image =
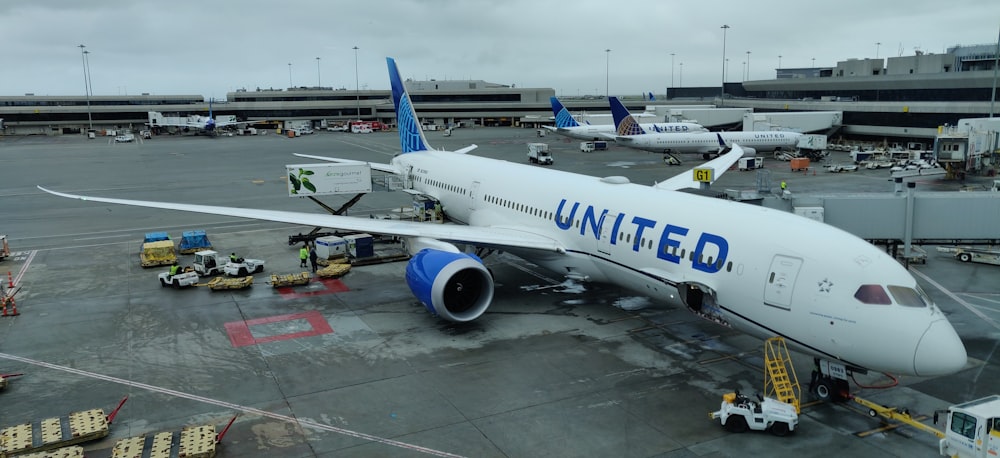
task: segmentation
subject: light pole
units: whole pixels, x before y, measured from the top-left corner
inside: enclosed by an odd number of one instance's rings
[[[815,68],[815,58],[812,58],[812,67]]]
[[[876,42],[876,49],[875,58],[878,59],[879,53],[879,48],[881,44],[880,42]]]
[[[609,69],[610,49],[605,49],[606,55],[606,98],[609,97]]]
[[[720,93],[720,102],[724,100],[725,89],[726,53],[726,38],[727,30],[731,27],[725,24],[719,28],[723,28],[723,52],[722,56],[723,60],[722,63],[723,67],[722,72],[722,83]]]
[[[290,62],[286,65],[288,65],[289,77],[289,88],[290,90],[293,86],[292,77],[292,65]]]
[[[746,51],[747,57],[747,66],[746,68],[747,72],[746,76],[746,80],[749,80],[750,74],[750,56],[751,52],[750,51]]]
[[[728,81],[728,74],[729,64],[729,60],[727,57],[725,60],[726,71],[725,72],[725,77],[724,81]]]
[[[781,67],[781,61],[782,55],[778,55],[778,68],[780,71]]]
[[[353,48],[355,56],[355,65],[356,87],[356,92],[357,114],[358,119],[360,122],[360,100],[358,78],[358,47],[354,46]]]
[[[85,50],[85,45],[81,44],[77,46],[81,49],[81,56],[82,62],[85,81],[85,92],[87,105],[88,121],[88,129],[92,130],[93,128],[90,99],[90,86],[87,68],[87,57],[88,51]]]
[[[674,70],[675,68],[674,63],[675,53],[671,53],[671,87],[674,87]],[[667,97],[669,100],[669,96],[664,96]]]
[[[741,80],[745,82],[746,80],[746,61],[742,61],[741,64],[742,64],[741,71]]]
[[[317,69],[317,88],[321,88],[321,83],[320,62],[320,57],[316,57]]]
[[[682,61],[679,65],[679,82],[678,86],[683,88],[683,63]]]

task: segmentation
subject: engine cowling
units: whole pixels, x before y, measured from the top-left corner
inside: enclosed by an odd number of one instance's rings
[[[428,249],[423,249],[415,254],[407,264],[406,273],[406,281],[411,291],[431,313],[452,322],[467,322],[475,319],[484,313],[492,301],[494,284],[492,276],[479,257],[469,254]]]

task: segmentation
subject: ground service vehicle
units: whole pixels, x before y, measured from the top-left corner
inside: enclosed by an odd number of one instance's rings
[[[724,394],[720,410],[709,414],[712,419],[720,418],[722,425],[729,432],[739,433],[749,430],[759,431],[768,430],[773,434],[779,436],[784,436],[794,431],[798,424],[798,415],[793,405],[770,398],[766,398],[758,394],[758,400],[754,401],[736,391],[736,392]]]
[[[222,273],[232,276],[245,276],[251,273],[263,272],[265,260],[237,258],[237,262],[232,262],[227,258],[222,256],[217,252],[213,250],[203,250],[195,253],[194,269],[199,275],[203,276],[214,275]]]
[[[948,409],[945,436],[939,443],[940,455],[965,458],[970,457],[980,458],[995,457],[1000,453],[1000,395],[993,395],[984,398],[952,406]]]
[[[0,235],[0,260],[2,260],[10,255],[10,253],[6,235]]]
[[[529,143],[527,155],[530,162],[545,165],[550,165],[554,163],[553,158],[548,151],[548,144],[542,143]]]
[[[940,246],[936,248],[939,252],[953,255],[956,259],[962,262],[972,262],[996,265],[1000,265],[1000,250],[994,249],[994,247],[975,247],[969,246],[947,247]]]
[[[174,275],[170,275],[169,271],[160,273],[157,275],[162,287],[171,286],[178,288],[192,286],[199,282],[199,274],[189,267],[184,269],[185,270]]]

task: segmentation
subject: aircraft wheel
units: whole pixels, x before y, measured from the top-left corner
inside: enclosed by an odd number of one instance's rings
[[[724,427],[728,432],[735,433],[743,433],[749,429],[748,425],[744,417],[737,415],[732,415],[728,417],[726,424],[725,423]]]
[[[967,253],[963,253],[959,254],[958,259],[963,262],[970,262],[971,260],[971,255]]]
[[[781,437],[788,435],[791,431],[788,423],[784,422],[775,422],[771,427],[770,431],[773,435]]]
[[[828,402],[833,400],[833,391],[834,393],[833,382],[828,378],[823,378],[817,382],[815,389],[815,394],[817,399],[824,402]]]

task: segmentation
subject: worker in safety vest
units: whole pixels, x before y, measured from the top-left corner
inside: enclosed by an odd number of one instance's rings
[[[179,271],[179,265],[175,265],[177,264],[170,266],[169,275],[172,276],[177,275]]]
[[[780,184],[780,189],[781,187],[782,192],[786,191],[787,187],[787,185],[785,181],[783,179]]]
[[[230,261],[235,264],[236,262],[237,264],[237,259],[238,259],[235,253],[236,252],[232,252],[230,256]]]
[[[299,251],[300,265],[300,267],[306,267],[306,263],[309,256],[309,251],[305,243]]]

